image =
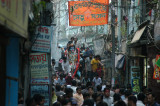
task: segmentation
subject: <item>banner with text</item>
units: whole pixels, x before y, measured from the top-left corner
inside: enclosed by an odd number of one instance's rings
[[[155,79],[160,80],[160,55],[157,55],[156,58],[156,62],[154,68],[153,79]]]
[[[32,98],[35,94],[39,94],[45,97],[45,101],[44,106],[49,106],[49,95],[50,97],[49,92],[49,86],[47,85],[31,85],[31,89],[30,87],[31,92],[31,96]]]
[[[51,43],[52,29],[53,31],[52,27],[44,26],[38,26],[36,29],[36,33],[35,31],[36,37],[34,39],[34,43],[32,47],[32,51],[46,52],[49,53],[51,49]]]
[[[109,4],[109,0],[91,0],[91,2],[94,2],[106,4],[108,5]]]
[[[68,2],[69,10],[69,25],[72,26],[90,26],[99,25],[103,25],[108,23],[108,9],[109,11],[108,5],[106,5],[99,3],[92,2],[86,1],[70,1]]]
[[[48,58],[46,53],[31,53],[30,56],[30,62],[31,78],[31,83],[34,84],[49,84],[49,77],[48,62]]]

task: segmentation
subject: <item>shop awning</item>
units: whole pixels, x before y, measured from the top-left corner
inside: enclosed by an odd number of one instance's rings
[[[141,37],[146,27],[145,25],[144,27],[136,31],[136,32],[131,42],[132,43],[136,43],[138,40],[139,42],[139,40]]]

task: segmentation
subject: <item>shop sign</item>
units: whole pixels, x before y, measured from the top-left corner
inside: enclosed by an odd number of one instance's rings
[[[140,91],[140,68],[138,67],[131,67],[131,81],[132,89],[133,93],[139,93]]]
[[[4,25],[7,28],[25,38],[29,37],[28,36],[27,30],[28,28],[28,20],[29,8],[30,0],[0,0],[0,24]]]
[[[45,84],[49,83],[49,78],[48,63],[48,58],[46,53],[31,53],[29,57],[30,58],[30,62],[31,78],[31,83],[38,84]]]
[[[156,62],[154,68],[153,79],[155,79],[160,80],[160,55],[157,55],[156,58]]]
[[[49,91],[49,85],[31,85],[31,89],[30,87],[31,92],[31,96],[32,98],[35,94],[39,94],[45,97],[45,101],[44,106],[49,106],[49,96],[50,98]]]
[[[108,23],[108,18],[109,6],[104,4],[94,2],[86,1],[70,1],[68,2],[69,12],[69,25],[72,26],[90,26],[99,25],[103,25]]]
[[[105,4],[109,4],[109,0],[90,0],[93,2],[101,3]]]
[[[51,43],[52,31],[53,31],[52,27],[44,26],[38,26],[36,29],[35,37],[33,41],[32,51],[46,52],[49,53],[51,49]]]

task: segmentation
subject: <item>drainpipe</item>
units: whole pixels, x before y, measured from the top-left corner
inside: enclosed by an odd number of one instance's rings
[[[119,52],[123,51],[121,49],[121,0],[118,0],[118,46],[119,44],[118,48]]]

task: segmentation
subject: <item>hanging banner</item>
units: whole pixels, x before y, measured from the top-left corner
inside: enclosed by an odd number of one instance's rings
[[[156,61],[154,69],[153,78],[154,79],[160,80],[160,55],[157,55],[156,57]]]
[[[31,78],[31,83],[34,84],[49,84],[49,76],[48,65],[48,61],[47,54],[45,53],[34,53],[30,54],[30,62]]]
[[[53,31],[52,27],[44,26],[38,26],[36,29],[36,34],[35,32],[36,36],[34,40],[34,43],[32,47],[32,51],[46,52],[49,53],[51,49],[51,43],[52,29]]]
[[[106,5],[99,3],[92,2],[86,1],[68,1],[69,13],[69,25],[72,26],[90,26],[99,25],[103,25],[108,23],[108,9],[109,11],[108,5]]]
[[[133,94],[134,93],[136,94],[140,92],[140,68],[135,66],[132,66],[131,69],[131,80],[132,78],[131,82]]]
[[[95,2],[105,4],[109,5],[107,4],[109,4],[109,0],[91,0],[91,2]]]

